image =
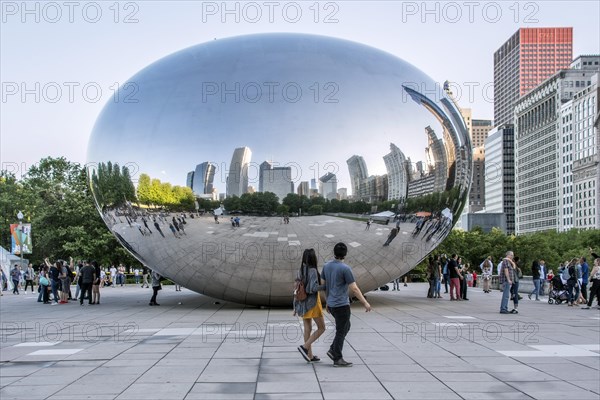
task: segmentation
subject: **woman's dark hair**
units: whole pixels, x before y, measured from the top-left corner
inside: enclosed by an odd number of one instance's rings
[[[302,268],[301,275],[304,275],[305,271],[308,276],[308,268],[313,268],[316,270],[318,279],[319,285],[321,284],[321,280],[319,272],[317,266],[317,258],[315,250],[313,248],[309,249],[305,249],[303,253],[302,259],[302,263],[301,268]],[[306,265],[306,270],[304,269]]]

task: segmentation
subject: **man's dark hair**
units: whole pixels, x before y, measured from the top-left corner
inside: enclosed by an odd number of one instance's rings
[[[580,258],[584,261],[582,262],[586,262],[586,260],[587,262],[586,257],[582,257]]]
[[[451,257],[453,260],[457,255],[456,254],[452,254]]]
[[[334,246],[334,255],[336,259],[343,259],[347,255],[347,251],[348,251],[347,247],[344,243],[340,242]]]

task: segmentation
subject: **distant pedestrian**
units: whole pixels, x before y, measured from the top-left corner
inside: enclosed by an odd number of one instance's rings
[[[334,253],[335,259],[325,264],[323,268],[323,283],[326,287],[327,301],[327,306],[328,310],[334,318],[336,327],[336,333],[333,341],[327,354],[334,362],[334,367],[349,367],[353,364],[344,360],[342,352],[345,338],[351,326],[350,321],[351,313],[349,299],[348,295],[357,297],[364,306],[367,312],[371,311],[371,305],[367,302],[355,281],[350,267],[343,262],[348,250],[346,244],[339,242],[334,247]]]
[[[92,261],[91,265],[94,269],[95,277],[92,286],[92,304],[100,304],[100,289],[102,281],[102,272],[100,267],[97,261]]]
[[[587,263],[586,257],[581,257],[580,261],[581,271],[581,283],[580,281],[581,289],[581,293],[586,303],[587,303],[587,288],[589,277],[589,267]]]
[[[152,271],[151,275],[152,279],[152,284],[153,294],[150,301],[149,305],[152,306],[159,306],[161,305],[156,302],[157,295],[159,290],[162,290],[161,281],[161,276],[158,272]]]
[[[80,270],[80,282],[81,290],[80,305],[83,306],[84,299],[88,298],[88,304],[92,305],[92,287],[96,277],[94,267],[87,262]]]
[[[24,290],[26,292],[29,285],[31,286],[32,294],[34,293],[34,284],[35,274],[33,268],[33,264],[30,263],[24,272],[25,285]]]
[[[453,253],[448,263],[448,267],[450,282],[450,301],[456,301],[461,300],[460,287],[460,282],[463,278],[458,266],[457,259],[457,255]]]
[[[366,222],[366,226],[365,230],[369,230],[372,222],[372,220],[370,217]]]
[[[148,280],[149,274],[149,269],[144,265],[142,268],[142,275],[143,279],[142,286],[140,287],[145,288],[143,287],[149,288],[149,284]]]
[[[38,287],[39,289],[38,302],[42,302],[45,304],[50,304],[49,298],[50,282],[48,278],[48,267],[42,264],[39,271],[38,278]]]
[[[513,284],[513,280],[514,272],[516,266],[513,260],[514,258],[514,254],[512,251],[508,251],[505,258],[501,261],[499,273],[499,277],[500,287],[503,292],[501,301],[500,310],[500,314],[508,314],[508,303],[510,296],[511,288]],[[514,308],[510,313],[519,313]]]
[[[539,296],[541,281],[540,276],[540,265],[537,259],[532,262],[532,268],[531,266],[532,274],[532,278],[534,286],[533,290],[529,293],[528,298],[531,300],[533,294],[535,294],[535,299],[536,301],[540,301]]]
[[[13,285],[13,294],[19,295],[19,285],[21,274],[20,268],[19,268],[18,264],[15,264],[10,274]]]
[[[158,222],[156,221],[154,221],[154,225],[157,230],[164,239],[165,236],[162,231]]]
[[[396,228],[392,228],[385,243],[384,242],[383,246],[389,246],[389,245],[394,239],[397,235],[398,233],[398,229]]]
[[[488,256],[480,265],[481,271],[482,269],[483,291],[484,293],[488,293],[492,290],[490,290],[490,285],[493,267],[492,257]]]
[[[594,266],[590,274],[591,280],[592,285],[590,289],[590,294],[588,300],[586,304],[582,309],[589,309],[592,305],[595,296],[597,301],[598,307],[600,310],[600,258],[596,258],[594,261]]]
[[[175,237],[179,239],[180,237],[177,232],[176,229],[172,223],[169,223],[169,227]]]

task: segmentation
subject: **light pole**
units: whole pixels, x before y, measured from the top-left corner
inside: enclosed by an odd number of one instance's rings
[[[23,229],[22,220],[24,216],[22,212],[20,210],[17,215],[17,217],[19,221],[19,230],[18,234],[20,253],[20,267],[23,268]]]

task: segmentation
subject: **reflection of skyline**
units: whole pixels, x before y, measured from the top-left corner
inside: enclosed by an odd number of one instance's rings
[[[443,139],[439,138],[431,127],[427,126],[425,130],[428,142],[425,151],[426,164],[420,161],[413,165],[411,159],[406,157],[402,150],[395,143],[390,143],[390,152],[383,157],[388,174],[367,176],[367,165],[363,157],[359,155],[354,155],[347,160],[348,169],[353,191],[352,198],[370,203],[374,201],[399,200],[444,191],[453,186],[454,182],[448,182],[450,170],[448,160],[449,154],[454,161],[456,157],[454,145],[447,145]],[[449,135],[445,134],[445,140],[452,140]],[[385,184],[375,183],[383,180]]]

